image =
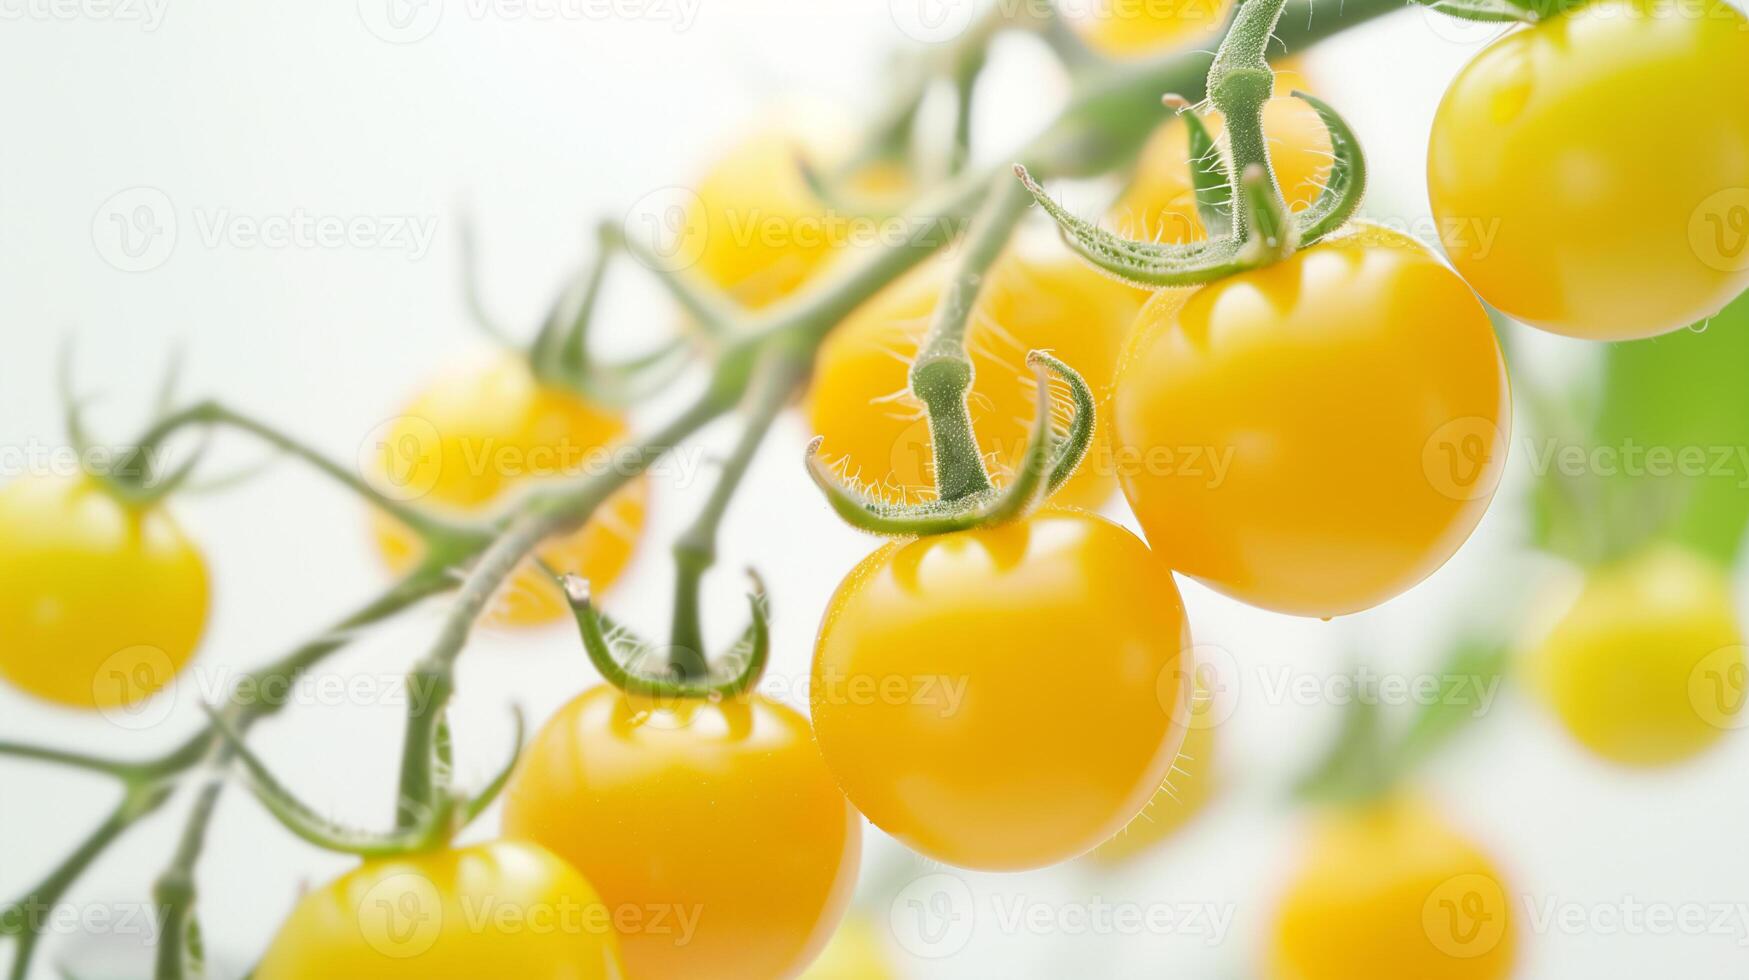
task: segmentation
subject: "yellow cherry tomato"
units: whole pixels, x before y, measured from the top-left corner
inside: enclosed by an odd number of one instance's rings
[[[587,881],[553,854],[528,843],[500,841],[467,848],[370,861],[300,900],[254,974],[259,980],[474,980],[485,977],[513,977],[531,980],[614,980],[621,976],[611,912]]]
[[[1157,127],[1140,152],[1130,185],[1110,210],[1110,223],[1120,234],[1133,239],[1180,243],[1206,238],[1191,180],[1188,130],[1184,121],[1175,118]],[[1301,211],[1317,199],[1330,170],[1332,154],[1328,131],[1314,109],[1303,100],[1291,97],[1290,92],[1309,88],[1303,76],[1291,70],[1277,70],[1275,90],[1279,94],[1264,104],[1263,124],[1276,177],[1290,210]],[[1220,114],[1212,114],[1204,119],[1211,136],[1219,141],[1225,128]]]
[[[194,655],[208,620],[210,593],[206,562],[169,514],[160,507],[134,508],[122,503],[84,476],[25,476],[0,488],[0,676],[27,693],[71,708],[123,709],[135,706],[171,682]]]
[[[1211,37],[1225,20],[1231,0],[1099,0],[1090,16],[1080,24],[1081,34],[1089,46],[1103,55],[1120,58],[1143,57],[1163,52],[1197,39]]]
[[[530,744],[506,793],[504,828],[507,836],[534,840],[570,861],[595,884],[610,907],[621,914],[621,943],[628,977],[637,980],[700,976],[759,979],[797,976],[824,948],[848,906],[860,861],[861,825],[821,760],[804,717],[789,708],[759,697],[714,703],[685,700],[660,704],[603,686],[586,692],[561,709]]]
[[[976,371],[969,405],[979,445],[999,482],[1006,480],[1026,446],[1036,409],[1036,378],[1024,362],[1030,349],[1050,350],[1081,374],[1102,403],[1108,397],[1126,334],[1149,294],[1105,276],[1052,240],[1046,248],[1020,243],[1002,256],[989,273],[968,325],[967,344]],[[914,502],[934,496],[933,451],[924,406],[909,392],[908,367],[923,339],[952,270],[951,263],[934,261],[877,294],[836,328],[819,350],[807,405],[812,431],[824,437],[822,454],[850,477],[893,500]],[[1082,466],[1055,497],[1060,503],[1095,508],[1109,499],[1116,485],[1107,426],[1100,425]]]
[[[532,481],[574,479],[615,465],[608,453],[627,431],[623,419],[572,394],[540,383],[521,357],[506,355],[483,366],[470,366],[445,375],[415,397],[389,424],[375,447],[378,485],[393,497],[440,513],[473,518],[489,517]],[[581,575],[601,590],[614,583],[629,561],[644,524],[647,486],[641,478],[618,490],[577,532],[543,543],[537,555],[556,569]],[[490,614],[494,622],[522,625],[550,622],[570,615],[568,603],[550,578],[530,564],[514,575]],[[390,517],[373,513],[374,536],[387,565],[396,572],[408,571],[422,556],[422,542],[414,533]]]
[[[1112,836],[1143,808],[1168,773],[1183,741],[1190,700],[1188,629],[1170,573],[1130,532],[1085,512],[1047,510],[1029,519],[1000,526],[889,544],[874,552],[846,577],[826,610],[816,645],[810,694],[820,748],[849,798],[872,822],[926,856],[957,866],[986,870],[1021,870],[1077,857]]]
[[[866,916],[854,913],[846,917],[824,951],[802,976],[802,980],[897,980],[898,975],[876,927]]]
[[[855,136],[840,116],[817,108],[795,110],[753,129],[710,166],[688,199],[672,261],[691,267],[743,305],[755,309],[768,306],[796,291],[837,255],[873,231],[860,217],[829,205],[812,192],[797,164],[800,155],[817,167],[829,168]],[[910,176],[897,163],[873,163],[853,177],[847,190],[859,199],[888,204],[910,188]]]
[[[1113,401],[1119,480],[1152,546],[1170,566],[1242,601],[1278,612],[1329,617],[1365,610],[1411,587],[1442,565],[1468,537],[1488,505],[1506,460],[1511,402],[1506,371],[1487,313],[1465,284],[1420,245],[1386,230],[1363,228],[1294,255],[1284,262],[1192,290],[1162,290],[1142,313]]]
[[[1203,811],[1215,795],[1218,785],[1213,766],[1215,722],[1209,713],[1212,702],[1208,693],[1199,685],[1195,689],[1189,726],[1181,749],[1169,775],[1142,812],[1129,821],[1121,831],[1090,853],[1090,857],[1102,864],[1122,864],[1173,837]]]
[[[1715,744],[1725,732],[1742,725],[1746,691],[1743,641],[1726,572],[1707,561],[1675,546],[1661,546],[1592,572],[1548,634],[1533,649],[1529,663],[1531,677],[1572,736],[1592,751],[1611,761],[1638,766],[1657,766],[1687,760]]]
[[[1446,825],[1428,806],[1411,799],[1390,799],[1326,817],[1311,837],[1308,850],[1287,885],[1272,933],[1268,977],[1273,980],[1498,980],[1511,975],[1516,947],[1511,898],[1501,875],[1477,846]]]
[[[1500,39],[1468,65],[1449,89],[1436,115],[1429,151],[1429,189],[1447,251],[1458,271],[1491,303],[1517,319],[1557,333],[1600,341],[1654,336],[1707,319],[1749,287],[1749,101],[1735,95],[1749,90],[1749,20],[1724,2],[1692,8],[1652,0],[1598,0]]]

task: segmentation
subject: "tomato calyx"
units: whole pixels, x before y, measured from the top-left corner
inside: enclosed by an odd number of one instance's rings
[[[818,454],[824,438],[812,440],[804,457],[809,473],[837,514],[854,527],[882,535],[922,536],[966,530],[1024,518],[1073,475],[1091,443],[1095,422],[1095,401],[1090,387],[1073,367],[1044,351],[1031,350],[1026,358],[1036,377],[1036,412],[1025,449],[1009,485],[998,489],[992,482],[973,430],[968,401],[976,371],[966,348],[967,324],[989,271],[1008,242],[1030,199],[1018,186],[1002,181],[991,191],[977,217],[978,229],[968,240],[957,273],[937,305],[931,326],[910,366],[910,391],[924,404],[935,464],[936,499],[919,504],[886,501],[840,481]],[[1053,430],[1054,403],[1050,385],[1053,375],[1069,388],[1074,410],[1066,431],[1060,436]]]
[[[672,551],[676,568],[675,601],[669,644],[664,650],[597,610],[588,579],[564,572],[555,576],[577,622],[586,653],[604,679],[628,694],[665,699],[722,699],[742,694],[759,683],[769,656],[769,602],[763,581],[755,570],[748,568],[750,621],[727,652],[713,662],[704,652],[700,593],[704,575],[715,564],[717,534],[732,499],[773,421],[786,405],[808,362],[781,343],[758,357],[746,402],[746,420],[739,440],[722,465],[722,472],[695,521],[676,538]]]
[[[465,794],[454,787],[450,732],[447,720],[440,721],[434,748],[436,756],[432,795],[426,800],[400,800],[399,809],[417,816],[389,833],[348,827],[324,817],[299,799],[246,744],[230,718],[209,706],[204,707],[219,738],[243,766],[249,790],[276,821],[300,839],[326,850],[369,858],[430,852],[447,848],[455,836],[489,807],[508,784],[522,753],[526,724],[520,708],[513,708],[515,732],[510,757],[491,780],[475,794]]]
[[[1286,0],[1246,0],[1215,58],[1207,79],[1208,101],[1225,116],[1229,160],[1224,158],[1191,104],[1175,94],[1164,95],[1163,102],[1185,118],[1190,134],[1190,170],[1199,213],[1210,238],[1186,243],[1164,243],[1127,239],[1073,214],[1049,196],[1022,166],[1015,169],[1019,181],[1057,223],[1067,244],[1089,262],[1122,279],[1147,287],[1202,285],[1281,261],[1337,232],[1357,211],[1364,193],[1367,173],[1364,153],[1352,129],[1332,106],[1302,91],[1290,93],[1313,107],[1329,133],[1334,161],[1320,197],[1302,211],[1291,213],[1276,181],[1262,125],[1263,107],[1274,91],[1274,74],[1263,56]]]
[[[479,280],[479,263],[476,232],[471,221],[463,219],[461,237],[465,303],[477,327],[496,342],[519,352],[527,359],[532,372],[543,384],[570,392],[599,406],[616,409],[632,405],[672,381],[689,360],[694,346],[682,337],[663,342],[650,351],[619,362],[604,362],[589,351],[588,339],[601,290],[611,263],[617,257],[629,253],[655,271],[666,267],[658,260],[639,256],[616,225],[603,221],[596,229],[596,251],[592,262],[569,277],[553,301],[532,340],[523,345],[490,314],[485,305]],[[726,300],[700,295],[692,297],[697,310],[688,310],[710,327],[725,322],[730,312],[722,307]]]
[[[769,655],[769,602],[762,579],[753,569],[746,570],[752,584],[747,596],[752,620],[729,649],[713,661],[706,661],[694,647],[677,659],[674,654],[678,647],[668,647],[666,664],[652,668],[651,662],[661,663],[664,650],[598,610],[591,599],[589,582],[576,576],[563,576],[560,581],[574,614],[590,661],[608,682],[628,694],[659,700],[703,699],[716,701],[735,697],[752,689],[762,677]],[[679,667],[676,659],[695,666]]]

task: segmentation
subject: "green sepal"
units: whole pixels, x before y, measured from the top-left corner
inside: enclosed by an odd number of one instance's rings
[[[596,609],[588,580],[567,573],[557,579],[574,614],[589,660],[607,681],[628,694],[664,700],[691,699],[718,700],[738,696],[758,684],[770,656],[769,602],[762,578],[749,568],[751,587],[749,594],[750,623],[725,654],[711,662],[705,676],[681,679],[670,674],[665,651]]]
[[[1436,12],[1460,19],[1484,23],[1535,23],[1539,18],[1540,11],[1532,7],[1520,5],[1506,0],[1415,0],[1413,1]]]
[[[1095,406],[1092,392],[1080,375],[1060,360],[1042,351],[1031,351],[1026,360],[1036,373],[1037,407],[1027,445],[1008,484],[961,496],[951,501],[932,501],[916,504],[895,503],[878,499],[840,483],[818,452],[824,439],[816,437],[807,448],[806,463],[811,477],[840,517],[855,527],[876,534],[900,537],[940,535],[1018,520],[1034,510],[1075,471],[1089,447],[1095,423]],[[1069,386],[1074,410],[1067,433],[1059,439],[1052,431],[1053,401],[1049,385],[1053,374]]]
[[[1360,142],[1344,119],[1327,102],[1303,92],[1296,91],[1291,94],[1310,105],[1318,114],[1329,134],[1334,159],[1322,193],[1309,207],[1295,215],[1301,247],[1308,247],[1342,228],[1358,210],[1365,192],[1368,175],[1366,160]]]
[[[1197,210],[1207,238],[1220,239],[1232,233],[1232,196],[1233,181],[1219,148],[1198,114],[1187,110],[1180,113],[1187,125],[1190,172]]]

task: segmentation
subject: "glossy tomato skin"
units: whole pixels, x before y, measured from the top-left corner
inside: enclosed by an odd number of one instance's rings
[[[505,796],[504,829],[507,836],[533,840],[566,858],[594,883],[610,907],[666,911],[660,922],[649,918],[622,931],[620,939],[628,978],[641,980],[675,977],[765,978],[796,977],[824,948],[848,906],[860,859],[861,824],[825,770],[805,719],[794,710],[762,698],[662,703],[627,696],[606,686],[587,691],[559,711],[531,743]]]
[[[1513,900],[1502,876],[1488,856],[1419,800],[1394,798],[1325,817],[1311,835],[1308,848],[1283,895],[1271,939],[1268,980],[1503,980],[1511,975],[1516,954]]]
[[[1576,594],[1557,606],[1563,610],[1551,629],[1534,644],[1527,664],[1533,684],[1574,738],[1598,756],[1623,765],[1653,767],[1679,763],[1699,755],[1743,723],[1745,693],[1743,640],[1727,573],[1706,560],[1673,545],[1662,545],[1591,571]]]
[[[1749,21],[1724,2],[1693,8],[1648,0],[1599,0],[1501,39],[1470,63],[1448,90],[1435,119],[1429,154],[1430,200],[1453,264],[1486,300],[1517,319],[1568,336],[1611,341],[1651,336],[1704,321],[1749,287],[1749,102],[1733,94],[1749,90]]]
[[[1020,871],[1079,856],[1113,835],[1143,808],[1165,777],[1182,744],[1189,707],[1189,640],[1185,617],[1169,571],[1128,531],[1083,511],[1047,510],[1027,520],[989,528],[890,544],[875,551],[847,576],[828,607],[817,639],[810,694],[820,748],[851,802],[878,826],[927,856],[962,868]]]
[[[126,506],[85,476],[24,476],[0,489],[0,677],[28,694],[68,707],[103,710],[132,708],[171,682],[193,657],[209,620],[210,588],[206,561],[162,507],[137,508]]]
[[[553,980],[615,980],[621,975],[610,911],[584,877],[551,853],[528,843],[499,841],[477,846],[371,861],[301,898],[253,975],[260,980],[467,980],[490,976]]]
[[[1190,172],[1188,128],[1182,119],[1175,118],[1163,123],[1152,133],[1139,154],[1130,184],[1109,211],[1109,223],[1119,233],[1131,239],[1180,243],[1204,239],[1208,236],[1200,218]],[[1276,96],[1264,103],[1263,124],[1275,176],[1290,210],[1297,212],[1312,204],[1318,197],[1331,167],[1331,145],[1327,129],[1311,105],[1289,93],[1310,88],[1303,75],[1292,69],[1278,69],[1275,84]],[[1225,126],[1218,112],[1203,119],[1212,137],[1220,140]]]
[[[1219,784],[1214,764],[1217,718],[1212,713],[1213,700],[1200,685],[1195,687],[1189,724],[1181,749],[1167,778],[1143,810],[1127,823],[1122,830],[1089,854],[1096,863],[1108,865],[1124,864],[1155,849],[1178,834],[1207,808],[1216,795]]]
[[[1329,240],[1277,264],[1197,289],[1162,291],[1141,314],[1113,401],[1120,481],[1152,547],[1177,570],[1252,605],[1283,613],[1328,617],[1369,609],[1414,585],[1442,565],[1467,538],[1487,508],[1506,460],[1511,399],[1503,358],[1487,314],[1467,286],[1420,245],[1386,230],[1363,229],[1339,241]]]
[[[627,428],[621,417],[537,380],[522,357],[506,354],[482,364],[470,364],[447,373],[416,395],[389,424],[375,448],[376,482],[387,493],[412,505],[463,518],[485,519],[507,506],[518,491],[538,482],[582,478],[612,464],[604,452],[623,439]],[[598,590],[611,586],[631,559],[645,520],[647,485],[641,477],[619,490],[576,532],[545,542],[537,553],[554,568],[582,575]],[[568,603],[549,578],[531,565],[519,570],[494,603],[491,620],[504,624],[527,625],[554,621],[570,615]],[[373,535],[386,564],[397,573],[410,569],[422,556],[420,539],[392,518],[372,513]]]
[[[996,481],[1005,483],[1025,448],[1036,411],[1036,377],[1024,360],[1031,349],[1049,350],[1079,372],[1102,402],[1109,396],[1125,338],[1148,294],[1100,273],[1053,241],[1016,243],[993,267],[969,322],[967,340],[975,371],[970,403],[975,432]],[[933,453],[926,413],[909,389],[909,362],[923,341],[952,270],[950,263],[936,260],[890,286],[867,302],[835,329],[817,354],[807,407],[811,429],[823,438],[823,457],[871,489],[903,502],[934,498]],[[1054,499],[1063,504],[1093,508],[1109,499],[1117,487],[1107,426],[1099,425],[1087,457]]]

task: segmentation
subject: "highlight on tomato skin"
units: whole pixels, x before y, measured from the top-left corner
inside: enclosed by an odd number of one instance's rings
[[[1146,805],[1176,760],[1189,721],[1191,656],[1187,622],[1169,573],[1129,531],[1081,511],[1048,510],[1024,522],[884,545],[846,576],[825,614],[816,643],[809,699],[820,750],[847,797],[872,823],[926,856],[956,867],[1005,871],[1042,867],[1081,855],[1113,836]]]
[[[806,719],[793,709],[757,695],[721,700],[656,700],[622,693],[604,684],[586,691],[560,709],[530,742],[506,794],[502,828],[508,838],[534,841],[572,863],[598,890],[610,907],[659,911],[663,917],[616,921],[628,979],[705,975],[747,979],[795,976],[824,949],[849,905],[860,861],[861,824],[823,764]]]
[[[1454,267],[1488,302],[1517,320],[1562,335],[1605,342],[1645,338],[1704,323],[1749,286],[1749,105],[1725,95],[1749,88],[1749,19],[1727,2],[1682,9],[1652,0],[1596,0],[1504,36],[1471,61],[1449,88],[1435,116],[1427,162],[1430,202]],[[1623,119],[1645,120],[1646,126],[1623,126]]]
[[[1164,290],[1140,314],[1111,407],[1124,492],[1153,549],[1175,570],[1254,606],[1294,615],[1330,617],[1360,612],[1393,598],[1437,570],[1467,539],[1487,509],[1506,465],[1512,399],[1504,360],[1487,313],[1466,285],[1419,244],[1394,232],[1366,228],[1296,254],[1282,263],[1193,290]]]

